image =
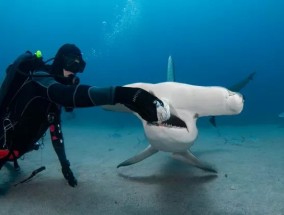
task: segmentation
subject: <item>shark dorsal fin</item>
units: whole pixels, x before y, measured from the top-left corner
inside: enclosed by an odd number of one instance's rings
[[[170,82],[175,82],[175,77],[174,64],[171,56],[170,55],[168,59],[167,72],[167,81]]]

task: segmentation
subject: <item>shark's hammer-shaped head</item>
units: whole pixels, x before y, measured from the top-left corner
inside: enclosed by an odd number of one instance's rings
[[[224,87],[214,86],[204,86],[184,85],[180,85],[180,91],[182,91],[183,100],[174,101],[176,102],[180,109],[184,109],[196,114],[198,117],[209,116],[230,115],[234,115],[238,114],[242,111],[244,104],[243,96],[239,93],[233,92]]]

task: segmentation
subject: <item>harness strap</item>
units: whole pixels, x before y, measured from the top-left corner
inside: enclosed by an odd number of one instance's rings
[[[0,168],[8,161],[13,161],[14,163],[14,168],[17,170],[21,169],[20,168],[18,163],[17,160],[19,158],[20,154],[21,153],[17,150],[13,150],[12,148],[12,144],[8,144],[8,139],[7,134],[9,131],[9,130],[13,129],[16,123],[13,124],[9,117],[10,116],[8,116],[4,118],[3,123],[4,137],[4,141],[3,145],[0,150]]]

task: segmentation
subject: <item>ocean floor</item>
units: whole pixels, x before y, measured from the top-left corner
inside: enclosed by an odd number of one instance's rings
[[[189,215],[194,214],[201,215],[212,214],[216,215],[231,214],[235,215],[254,214],[284,215],[284,127],[279,124],[238,126],[203,127],[199,129],[199,136],[192,149],[195,155],[201,159],[214,165],[218,170],[218,174],[208,173],[171,158],[170,154],[163,152],[158,153],[140,163],[127,167],[115,168],[119,163],[139,152],[148,145],[141,127],[115,126],[107,127],[95,125],[89,126],[82,124],[72,125],[67,123],[64,127],[67,154],[73,171],[78,180],[78,185],[75,189],[68,185],[62,175],[59,163],[50,143],[49,135],[46,135],[44,149],[28,153],[24,159],[19,161],[21,172],[15,172],[11,165],[4,166],[0,172],[0,196],[1,214],[17,215],[38,214],[50,215],[95,214],[105,215],[120,214],[138,214]],[[47,168],[28,182],[14,186],[18,182],[26,178],[36,169],[43,165]]]

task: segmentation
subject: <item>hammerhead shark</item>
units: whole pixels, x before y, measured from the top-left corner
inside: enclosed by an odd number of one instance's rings
[[[200,117],[226,115],[234,115],[238,114],[242,111],[244,104],[243,96],[239,93],[231,91],[227,88],[216,86],[198,86],[175,82],[163,82],[155,84],[147,83],[136,83],[125,85],[127,87],[138,87],[150,92],[168,104],[170,108],[170,117],[167,121],[160,123],[149,123],[144,120],[137,114],[133,112],[141,121],[144,129],[145,135],[149,143],[148,147],[138,154],[126,160],[118,165],[117,167],[119,167],[131,165],[141,161],[160,151],[172,153],[173,158],[180,160],[206,171],[217,172],[211,165],[201,161],[193,155],[190,149],[198,135],[198,129],[196,123]],[[114,111],[132,112],[127,107],[119,104],[112,106],[108,105],[103,108]]]

